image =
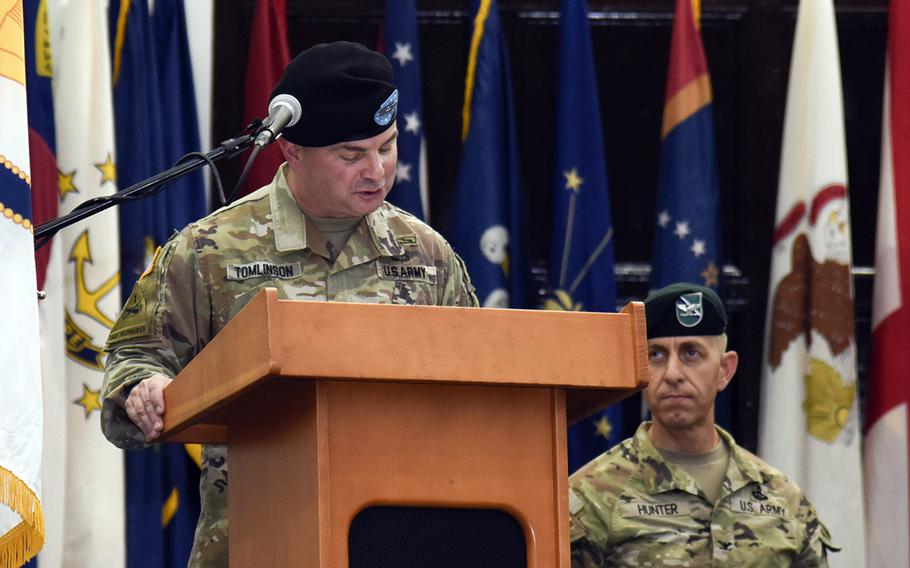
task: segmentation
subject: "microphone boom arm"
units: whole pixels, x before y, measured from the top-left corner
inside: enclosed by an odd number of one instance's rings
[[[109,196],[91,199],[82,203],[69,213],[35,227],[34,234],[36,250],[48,242],[58,231],[120,203],[139,199],[155,194],[168,183],[208,164],[212,166],[215,161],[236,156],[253,144],[254,137],[248,134],[224,141],[216,148],[205,154],[189,154],[180,160],[172,167]]]

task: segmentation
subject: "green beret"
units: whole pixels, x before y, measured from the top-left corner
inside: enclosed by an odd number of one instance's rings
[[[707,287],[686,283],[676,283],[652,292],[645,301],[648,339],[677,336],[701,336],[720,335],[726,332],[727,318],[723,303],[715,291]]]
[[[323,147],[342,142],[367,139],[380,134],[392,126],[397,113],[398,92],[393,82],[392,66],[386,57],[357,43],[340,41],[316,45],[300,53],[287,66],[281,79],[272,91],[271,99],[280,94],[288,94],[296,97],[302,108],[301,118],[295,125],[284,129],[282,134],[285,139],[300,146]]]

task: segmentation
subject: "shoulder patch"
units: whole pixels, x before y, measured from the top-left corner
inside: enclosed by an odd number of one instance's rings
[[[138,284],[133,290],[117,321],[108,336],[107,342],[111,344],[130,339],[147,336],[151,333],[146,315],[146,303],[142,288]]]

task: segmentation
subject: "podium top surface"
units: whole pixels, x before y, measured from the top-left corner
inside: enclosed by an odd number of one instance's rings
[[[259,293],[178,376],[166,390],[165,440],[221,441],[221,434],[206,433],[182,438],[176,435],[187,427],[200,425],[219,426],[216,412],[254,386],[273,378],[360,381],[380,381],[568,388],[567,404],[570,421],[592,413],[646,385],[648,374],[644,306],[633,301],[620,314],[604,313],[296,301],[279,299],[276,289],[266,289]]]

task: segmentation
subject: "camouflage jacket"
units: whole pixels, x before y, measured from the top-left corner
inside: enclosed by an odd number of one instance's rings
[[[463,263],[439,234],[412,216],[386,203],[362,220],[333,264],[307,246],[305,218],[288,188],[282,167],[271,184],[184,228],[156,252],[155,259],[137,283],[110,334],[106,348],[108,355],[103,391],[102,428],[106,437],[120,448],[135,448],[144,446],[142,433],[127,417],[123,405],[133,385],[157,372],[172,378],[264,287],[277,287],[280,297],[297,300],[476,306],[477,300]],[[213,444],[202,449],[201,512],[190,562],[190,567],[227,567],[227,448]]]
[[[693,478],[680,468],[666,462],[651,442],[647,432],[651,424],[644,422],[636,434],[590,462],[571,476],[569,500],[572,567],[687,566],[695,567],[724,566],[749,566],[765,568],[792,566],[808,567],[827,566],[826,552],[833,549],[828,532],[801,491],[781,473],[738,446],[729,434],[718,427],[719,434],[732,450],[720,497],[713,506]]]

